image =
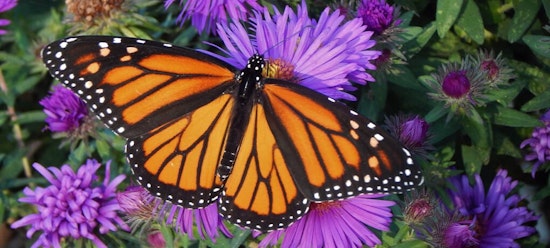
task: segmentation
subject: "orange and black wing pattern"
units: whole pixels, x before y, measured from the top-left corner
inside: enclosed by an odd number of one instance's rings
[[[76,93],[86,102],[88,106],[109,128],[127,139],[126,150],[128,161],[138,181],[154,195],[186,207],[205,207],[218,197],[221,183],[216,170],[223,151],[233,103],[232,89],[236,86],[233,67],[216,59],[193,50],[177,47],[164,43],[130,38],[99,36],[66,37],[43,48],[43,59],[51,74]]]
[[[289,82],[267,79],[262,93],[266,117],[278,145],[299,191],[310,201],[323,201],[341,199],[366,193],[398,193],[412,189],[423,182],[420,170],[414,164],[410,152],[381,128],[344,105],[310,89]]]
[[[300,191],[290,169],[293,165],[285,158],[282,149],[270,127],[264,107],[256,102],[252,108],[233,168],[224,186],[224,190],[220,199],[220,213],[227,219],[236,224],[258,230],[272,230],[286,227],[298,219],[308,211],[309,202]]]
[[[125,138],[136,137],[184,115],[213,100],[233,86],[235,69],[231,66],[221,61],[193,50],[177,47],[170,44],[146,40],[120,37],[100,36],[81,36],[66,38],[52,43],[43,49],[42,54],[43,60],[53,76],[80,96],[100,119],[111,129]]]

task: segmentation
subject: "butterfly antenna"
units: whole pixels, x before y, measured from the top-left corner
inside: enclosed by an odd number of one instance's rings
[[[288,39],[295,37],[304,32],[304,30],[308,29],[309,28],[313,28],[313,26],[312,25],[308,25],[286,37],[282,40],[276,43],[265,50],[262,54],[263,57],[275,48],[288,41]],[[298,41],[299,43],[299,38]]]

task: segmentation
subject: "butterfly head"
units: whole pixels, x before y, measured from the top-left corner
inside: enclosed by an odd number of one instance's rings
[[[256,54],[255,54],[249,58],[245,69],[245,70],[242,71],[247,71],[252,74],[255,75],[260,74],[261,76],[264,69],[266,63],[262,55]]]

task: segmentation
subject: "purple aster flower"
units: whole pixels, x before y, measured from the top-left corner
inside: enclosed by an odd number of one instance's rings
[[[121,209],[124,214],[125,219],[130,225],[133,231],[135,232],[139,229],[148,229],[153,221],[155,220],[156,214],[155,215],[156,206],[147,190],[140,186],[128,186],[125,191],[117,193],[117,199],[120,205]]]
[[[359,4],[357,10],[357,16],[362,19],[364,24],[367,26],[367,30],[373,31],[375,35],[380,35],[391,26],[394,22],[394,7],[387,4],[385,0],[362,0]],[[396,25],[399,23],[395,23]]]
[[[513,69],[507,66],[507,62],[501,55],[503,54],[499,53],[495,58],[493,50],[489,52],[481,50],[477,53],[477,57],[472,59],[474,62],[474,67],[481,69],[486,75],[485,80],[489,87],[495,87],[507,82],[516,76],[513,73]]]
[[[550,110],[544,114],[541,118],[545,126],[537,127],[532,132],[531,138],[525,140],[520,144],[520,148],[524,148],[530,146],[532,152],[525,156],[525,161],[533,161],[535,162],[533,166],[531,172],[533,178],[537,170],[538,170],[539,166],[550,161]]]
[[[437,205],[436,202],[437,202],[432,195],[425,190],[419,192],[419,190],[415,190],[405,195],[405,202],[408,202],[404,208],[404,219],[406,223],[411,224],[415,224],[420,223],[427,217],[433,215],[434,210]]]
[[[229,24],[222,23],[218,25],[218,32],[227,49],[219,48],[226,54],[226,58],[210,52],[204,52],[221,59],[238,68],[243,68],[246,64],[249,57],[256,53],[262,54],[267,61],[268,65],[265,73],[267,77],[273,77],[295,82],[320,92],[332,98],[339,99],[355,100],[355,97],[343,91],[356,89],[349,81],[364,84],[375,79],[365,71],[374,70],[375,66],[370,62],[379,56],[380,51],[368,50],[375,45],[375,41],[370,39],[372,32],[367,31],[361,20],[355,19],[345,22],[343,17],[337,11],[331,14],[327,7],[321,14],[318,20],[309,18],[306,4],[302,3],[295,13],[290,7],[286,7],[283,13],[277,11],[272,15],[266,10],[262,12],[256,12],[250,19],[252,34],[247,33],[248,28],[237,22]]]
[[[528,222],[535,221],[539,218],[520,203],[521,197],[518,195],[510,193],[517,184],[517,181],[512,181],[505,170],[499,170],[496,175],[487,192],[485,192],[482,181],[479,175],[475,175],[475,185],[470,185],[467,175],[453,177],[450,181],[453,186],[449,194],[454,204],[454,211],[461,216],[461,220],[452,222],[445,227],[443,241],[444,245],[448,247],[459,247],[454,245],[457,241],[466,242],[462,244],[473,244],[480,247],[520,247],[514,240],[528,236],[535,232],[535,228],[524,225]]]
[[[104,234],[110,231],[117,231],[117,226],[124,230],[130,229],[116,212],[121,208],[116,198],[116,187],[124,180],[125,176],[121,174],[110,181],[110,162],[106,164],[105,179],[97,186],[98,178],[96,172],[102,164],[90,159],[75,172],[69,165],[63,165],[60,169],[52,166],[47,169],[36,162],[32,166],[52,184],[44,188],[38,187],[33,190],[27,187],[23,190],[25,196],[18,201],[33,204],[37,209],[37,213],[28,215],[13,223],[11,227],[15,229],[24,226],[31,225],[26,237],[31,238],[35,232],[42,232],[33,246],[60,247],[62,240],[68,238],[79,239],[83,238],[91,240],[98,247],[107,247],[98,237],[97,233]]]
[[[343,200],[317,203],[312,202],[308,213],[299,220],[284,230],[278,230],[268,233],[258,246],[263,247],[276,244],[281,236],[282,242],[281,247],[361,247],[362,245],[373,246],[381,243],[380,239],[375,235],[371,229],[375,229],[384,231],[388,231],[392,215],[390,207],[396,204],[392,201],[375,199],[384,196],[380,194],[375,194],[371,195],[362,195]]]
[[[161,232],[157,230],[156,230],[154,231],[153,231],[147,235],[147,241],[150,247],[155,248],[162,248],[166,247],[166,242]]]
[[[483,81],[485,76],[484,72],[472,66],[469,59],[464,59],[461,64],[455,63],[448,64],[440,67],[437,73],[433,74],[431,79],[426,80],[426,84],[435,92],[428,94],[434,99],[445,103],[446,107],[450,108],[452,112],[468,115],[472,114],[474,106],[480,106],[484,104],[486,99],[482,94],[484,87]]]
[[[206,237],[215,242],[220,230],[226,237],[232,237],[232,235],[225,225],[221,216],[218,212],[217,204],[214,203],[204,208],[194,209],[186,208],[167,202],[162,203],[163,200],[155,197],[154,201],[156,202],[158,207],[155,212],[161,219],[163,218],[167,225],[174,225],[177,231],[186,235],[193,240],[195,238],[193,232],[195,227],[201,239],[205,239]]]
[[[425,141],[427,137],[427,133],[429,126],[427,122],[419,116],[417,115],[402,123],[401,127],[402,131],[400,134],[399,138],[403,143],[408,144],[412,147],[417,147],[422,146]]]
[[[5,12],[13,8],[17,5],[17,0],[0,0],[0,12]],[[0,26],[6,26],[10,24],[11,23],[10,20],[4,19],[0,19]],[[7,33],[7,31],[5,30],[1,30],[0,28],[0,35],[3,35]]]
[[[189,238],[194,239],[194,227],[198,230],[199,235],[201,239],[209,238],[214,241],[219,235],[219,230],[227,237],[232,237],[231,233],[224,224],[223,219],[218,213],[217,204],[212,204],[204,208],[196,209],[188,209],[165,201],[152,195],[144,188],[140,186],[132,186],[127,188],[125,192],[117,194],[121,206],[131,223],[133,228],[143,224],[147,225],[152,219],[157,219],[175,227],[176,231],[188,235]]]
[[[476,237],[475,230],[472,230],[473,225],[471,220],[466,220],[452,223],[447,227],[445,231],[443,240],[446,248],[452,248],[477,247],[479,247],[479,241]]]
[[[387,118],[385,122],[389,129],[392,135],[398,138],[401,143],[410,151],[417,155],[428,157],[428,151],[434,148],[428,143],[429,134],[428,133],[429,125],[424,119],[417,115],[397,115],[392,117]]]
[[[218,23],[238,22],[247,19],[247,13],[250,13],[250,9],[259,10],[263,8],[254,0],[188,0],[186,1],[180,1],[179,6],[183,5],[183,8],[176,20],[182,25],[187,20],[191,19],[191,25],[195,27],[199,32],[216,33],[215,25]],[[165,0],[165,8],[167,8],[175,2],[175,0]]]
[[[50,95],[42,99],[39,103],[44,107],[44,111],[46,115],[46,119],[45,120],[48,125],[48,129],[54,132],[68,132],[70,133],[77,132],[85,122],[88,115],[88,110],[86,105],[78,96],[68,89],[67,89],[62,86],[58,85],[53,87],[53,89]]]

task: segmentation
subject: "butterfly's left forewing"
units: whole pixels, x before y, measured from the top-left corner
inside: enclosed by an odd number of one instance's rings
[[[234,68],[219,60],[192,50],[173,46],[167,43],[120,37],[96,36],[80,36],[66,38],[52,43],[44,48],[42,52],[43,60],[53,76],[57,78],[66,86],[79,95],[102,121],[111,129],[126,138],[138,136],[188,113],[211,101],[234,85]]]

